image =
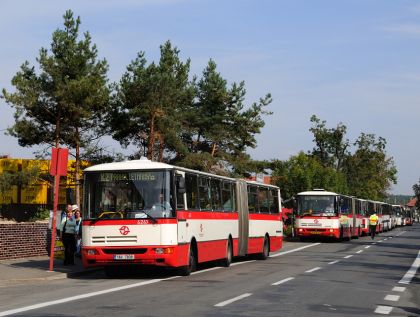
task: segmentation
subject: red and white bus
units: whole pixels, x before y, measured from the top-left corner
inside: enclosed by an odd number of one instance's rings
[[[349,239],[355,235],[359,236],[361,232],[362,217],[355,214],[354,198],[323,190],[314,190],[298,193],[296,197],[295,220],[295,235],[302,238],[307,237],[321,236],[328,237],[334,237],[340,240],[344,238]],[[357,226],[357,234],[355,230],[354,225]]]
[[[255,254],[261,259],[266,259],[271,251],[279,250],[282,245],[283,226],[281,216],[281,199],[279,187],[220,176],[147,160],[143,158],[138,160],[95,165],[84,170],[84,213],[87,219],[82,224],[82,258],[85,267],[104,266],[108,276],[116,275],[122,265],[138,264],[178,268],[180,274],[188,275],[195,270],[198,263],[219,260],[225,266],[229,266],[234,256]]]

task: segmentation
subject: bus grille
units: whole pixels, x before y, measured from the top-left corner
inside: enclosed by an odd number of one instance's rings
[[[129,243],[136,244],[137,242],[137,236],[93,236],[91,241],[92,241],[93,244],[100,243],[114,244],[121,243]]]
[[[125,248],[118,249],[120,248],[105,249],[105,248],[101,250],[106,254],[142,254],[146,253],[147,249],[148,248],[138,248],[134,249],[128,248],[129,249]]]

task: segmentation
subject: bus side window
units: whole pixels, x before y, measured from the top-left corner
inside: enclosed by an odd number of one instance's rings
[[[212,209],[210,193],[209,180],[209,178],[200,176],[199,179],[199,197],[200,209],[206,211],[211,211]]]
[[[178,192],[178,187],[176,190],[176,204],[177,204],[176,208],[177,210],[181,210],[185,209],[184,200],[184,194]],[[178,185],[182,176],[183,175],[176,175],[176,184]]]
[[[272,203],[270,202],[270,209],[271,213],[275,213],[278,214],[279,212],[279,201],[278,190],[274,189],[273,189],[269,192],[271,192],[271,196],[270,201],[272,199]]]
[[[248,185],[248,205],[249,213],[258,213],[258,195],[257,188],[256,186]]]
[[[220,189],[221,181],[218,179],[215,178],[210,180],[211,186],[211,193],[212,209],[215,211],[220,211],[222,210],[221,199],[221,187]]]
[[[233,211],[233,199],[231,187],[231,183],[226,181],[223,181],[222,184],[222,205],[223,211]]]
[[[269,205],[268,194],[268,190],[267,188],[259,187],[258,192],[258,198],[259,212],[262,213],[269,213]]]
[[[198,202],[198,192],[197,175],[187,173],[185,177],[186,179],[186,186],[187,202],[187,206],[189,210],[195,210],[199,209]]]

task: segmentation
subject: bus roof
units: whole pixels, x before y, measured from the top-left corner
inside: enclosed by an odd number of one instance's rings
[[[331,195],[332,196],[337,196],[338,194],[334,192],[331,192],[323,190],[317,190],[313,191],[309,191],[301,192],[297,194],[299,196],[304,195],[321,196]]]
[[[185,172],[192,172],[197,174],[215,177],[233,181],[236,181],[237,179],[225,176],[209,173],[204,172],[176,166],[164,163],[151,161],[146,158],[142,157],[141,159],[135,160],[129,160],[125,161],[108,163],[100,164],[89,167],[84,170],[86,172],[94,172],[117,171],[140,170],[145,170],[174,169]],[[278,186],[243,179],[245,180],[242,180],[250,184],[254,184],[267,187],[278,188]]]

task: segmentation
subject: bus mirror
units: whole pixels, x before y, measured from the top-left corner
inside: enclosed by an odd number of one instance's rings
[[[177,178],[177,191],[179,194],[183,194],[186,193],[185,180],[186,179],[182,176],[178,177]]]

